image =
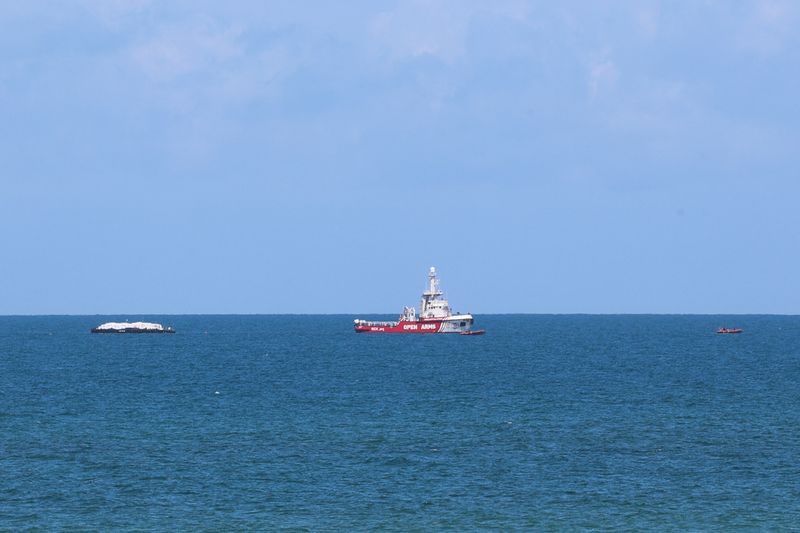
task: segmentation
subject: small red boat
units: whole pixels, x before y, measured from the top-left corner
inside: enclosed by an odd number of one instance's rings
[[[742,333],[743,330],[740,328],[726,328],[722,327],[717,330],[718,335],[719,334],[731,334]]]
[[[481,330],[469,330],[460,332],[460,335],[481,335],[485,334],[485,330],[483,329],[479,329]]]

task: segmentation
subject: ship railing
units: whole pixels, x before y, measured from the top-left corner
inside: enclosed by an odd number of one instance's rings
[[[398,322],[382,321],[371,321],[361,320],[357,322],[358,325],[369,326],[396,326]]]

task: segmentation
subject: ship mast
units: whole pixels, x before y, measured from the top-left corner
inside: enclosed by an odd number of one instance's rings
[[[435,267],[430,267],[429,274],[429,285],[427,290],[422,295],[420,316],[425,316],[429,303],[443,294],[439,289],[438,281]]]

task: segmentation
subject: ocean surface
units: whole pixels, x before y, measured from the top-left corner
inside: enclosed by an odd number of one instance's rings
[[[476,326],[488,329],[485,337],[354,334],[350,316],[152,316],[0,317],[0,530],[305,531],[540,531],[723,531],[800,530],[800,316],[577,316],[511,315],[476,316]],[[154,320],[178,329],[175,335],[92,335],[88,329],[108,320]],[[717,326],[744,327],[741,335],[715,335]]]

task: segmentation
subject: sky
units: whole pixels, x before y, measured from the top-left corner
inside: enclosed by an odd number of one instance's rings
[[[417,305],[430,266],[435,266],[454,309],[478,313],[800,313],[800,2],[778,0],[616,1],[265,1],[32,0],[0,2],[0,314],[239,313],[399,313],[404,305]]]

